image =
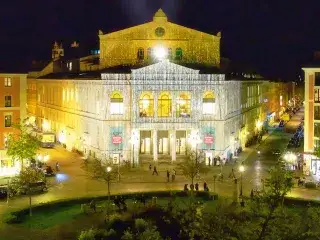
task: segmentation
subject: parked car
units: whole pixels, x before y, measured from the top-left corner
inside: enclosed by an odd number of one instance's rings
[[[30,192],[31,194],[44,192],[47,191],[47,186],[45,182],[43,181],[40,181],[30,184]],[[20,188],[19,191],[20,194],[24,194],[24,195],[28,193],[28,186],[24,186]]]
[[[275,155],[280,155],[281,153],[282,152],[278,149],[274,149],[273,151],[272,149],[272,154]]]

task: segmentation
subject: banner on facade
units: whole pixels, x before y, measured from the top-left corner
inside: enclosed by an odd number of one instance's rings
[[[210,145],[214,143],[214,137],[212,135],[208,135],[204,137],[204,143],[208,145]]]
[[[122,142],[122,137],[120,136],[112,136],[112,143],[115,144],[121,144]]]

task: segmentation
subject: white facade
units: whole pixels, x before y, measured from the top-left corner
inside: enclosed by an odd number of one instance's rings
[[[37,114],[39,126],[46,120],[57,135],[57,139],[66,146],[68,150],[77,149],[87,154],[94,155],[99,158],[111,157],[116,161],[130,161],[138,164],[143,157],[148,157],[156,161],[161,158],[171,159],[173,161],[184,155],[188,146],[205,151],[211,158],[217,156],[226,158],[240,146],[239,140],[241,119],[241,81],[226,81],[224,74],[202,74],[197,70],[184,67],[170,62],[166,60],[149,66],[134,70],[129,73],[102,73],[100,79],[66,79],[62,80],[52,79],[37,79]]]

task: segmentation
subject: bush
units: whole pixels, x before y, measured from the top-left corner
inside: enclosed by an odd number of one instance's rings
[[[13,213],[9,213],[5,215],[3,221],[8,224],[15,224],[23,222],[23,217],[22,217],[23,215],[21,214]]]
[[[316,189],[316,184],[313,182],[307,182],[306,184],[305,182],[305,187],[309,189]]]

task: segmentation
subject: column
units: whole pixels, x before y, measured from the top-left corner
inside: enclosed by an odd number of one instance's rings
[[[135,167],[138,166],[139,166],[139,159],[140,141],[140,131],[136,130],[132,136],[131,139],[131,150],[132,152],[131,157],[132,157],[131,161],[131,165]]]
[[[176,161],[176,131],[174,130],[172,131],[171,142],[172,142],[171,145],[171,151],[172,161]]]
[[[153,130],[153,155],[154,161],[157,161],[158,159],[158,137],[157,130]]]

